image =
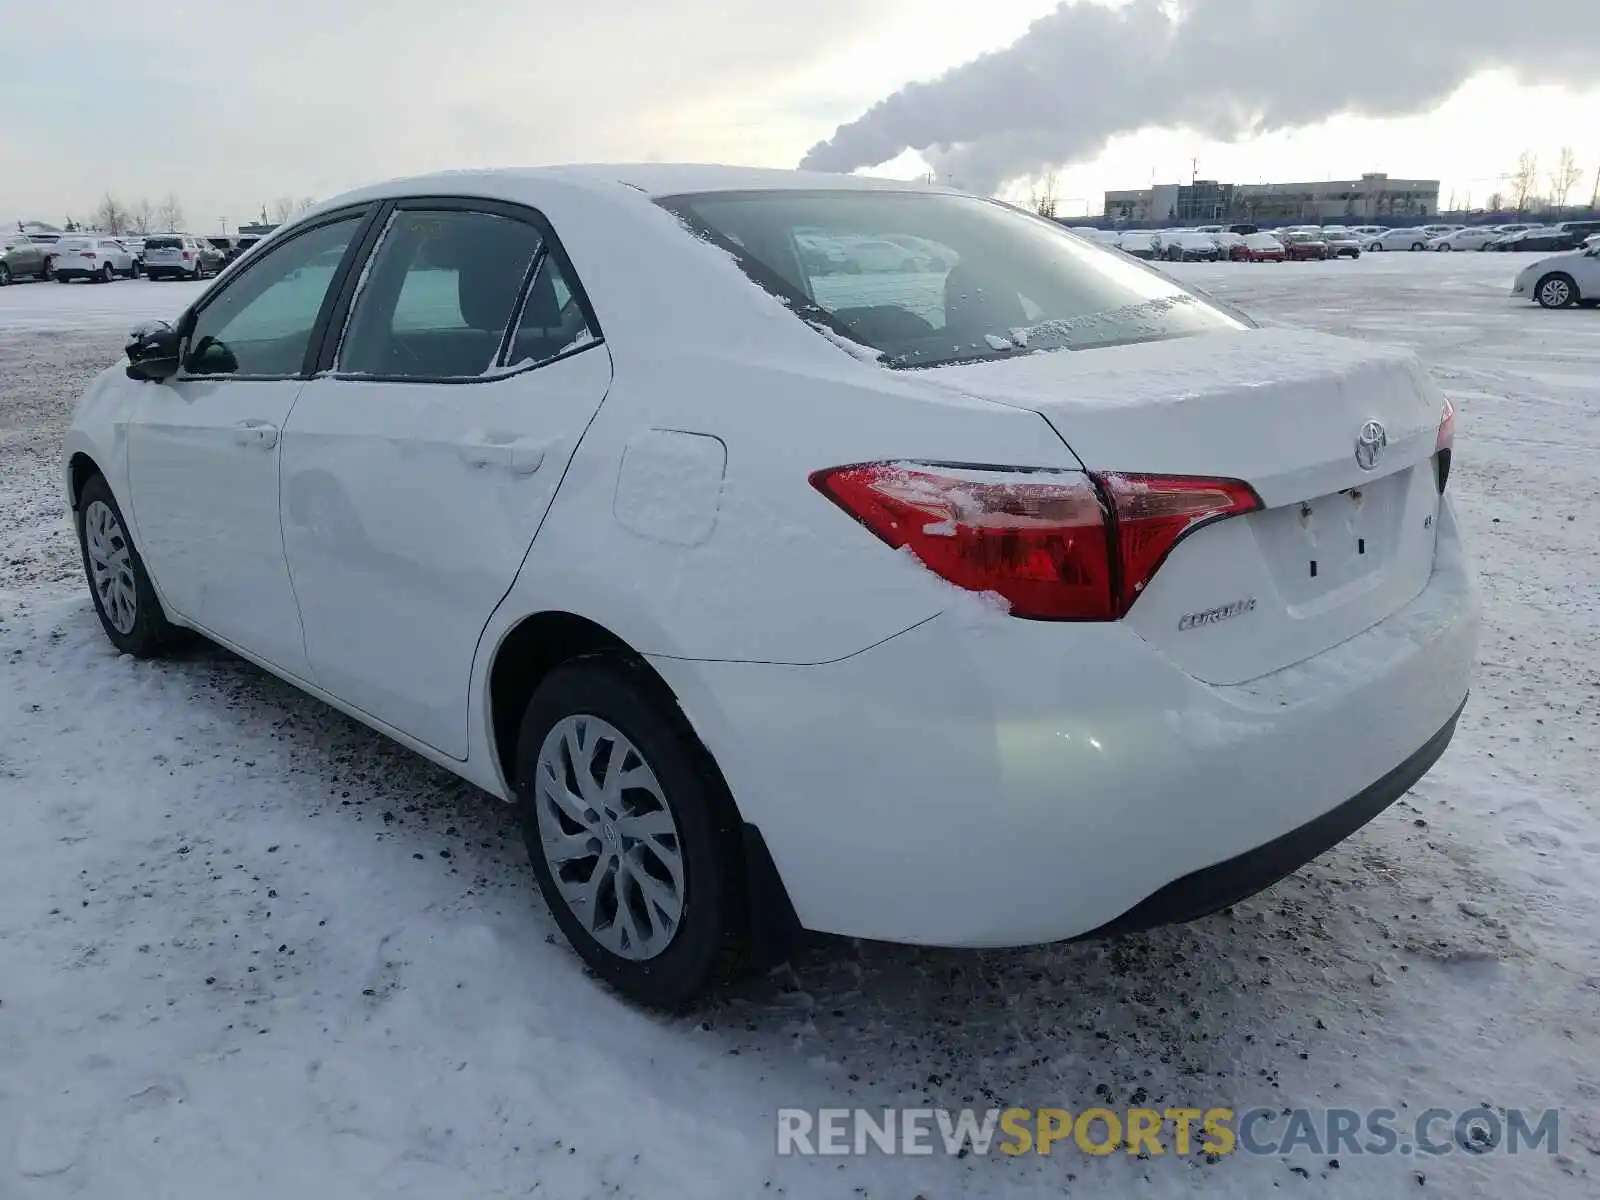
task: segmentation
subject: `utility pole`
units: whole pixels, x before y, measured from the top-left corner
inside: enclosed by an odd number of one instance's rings
[[[1591,198],[1591,203],[1590,208],[1592,212],[1600,208],[1600,167],[1597,167],[1595,174],[1595,183]]]
[[[1191,162],[1191,187],[1197,182],[1198,172],[1198,157],[1192,157]]]

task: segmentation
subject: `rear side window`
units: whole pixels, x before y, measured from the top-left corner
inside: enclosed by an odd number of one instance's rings
[[[842,190],[703,193],[661,199],[696,234],[731,254],[753,282],[780,298],[799,318],[879,352],[883,366],[909,368],[1012,357],[1050,349],[1081,349],[1242,328],[1244,324],[1169,278],[1066,232],[1060,226],[995,202],[942,193]]]
[[[490,212],[402,210],[395,213],[375,253],[351,313],[336,369],[342,374],[425,379],[475,378],[493,368],[528,277],[543,246],[542,234],[532,224]]]

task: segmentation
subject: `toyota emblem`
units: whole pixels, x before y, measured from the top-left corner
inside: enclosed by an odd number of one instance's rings
[[[1359,468],[1370,472],[1375,468],[1387,444],[1387,433],[1382,423],[1374,419],[1366,421],[1362,427],[1356,440],[1355,455]]]

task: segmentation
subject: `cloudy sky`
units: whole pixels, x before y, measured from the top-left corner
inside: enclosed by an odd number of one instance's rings
[[[1101,190],[1189,177],[1194,156],[1202,177],[1240,180],[1347,177],[1368,171],[1443,179],[1445,193],[1482,202],[1525,148],[1550,165],[1566,143],[1579,154],[1585,201],[1600,164],[1600,0],[1126,0],[1085,0],[1058,13],[1053,0],[806,0],[581,0],[560,6],[545,0],[275,0],[173,0],[135,16],[125,0],[74,0],[71,19],[41,19],[36,0],[0,0],[7,69],[0,80],[0,218],[84,216],[109,188],[125,201],[176,194],[197,230],[246,219],[279,196],[325,196],[379,178],[443,168],[588,160],[709,160],[792,167],[804,157],[821,166],[909,175],[928,164],[967,187],[1015,193],[1045,168],[1058,165],[1065,211],[1098,209]]]

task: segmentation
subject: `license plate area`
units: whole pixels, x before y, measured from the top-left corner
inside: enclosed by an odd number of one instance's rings
[[[1348,489],[1259,513],[1252,518],[1258,540],[1281,596],[1290,606],[1311,602],[1361,585],[1384,572],[1400,546],[1405,511],[1412,488],[1414,467]]]

